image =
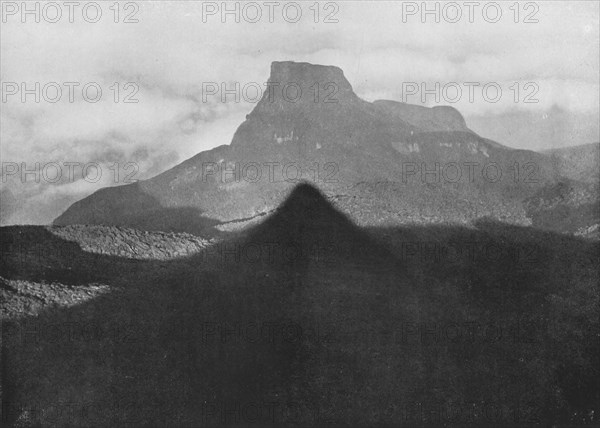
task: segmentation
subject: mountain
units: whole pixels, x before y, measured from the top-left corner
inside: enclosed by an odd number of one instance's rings
[[[316,187],[305,183],[294,187],[283,203],[246,230],[209,242],[184,234],[170,234],[101,226],[0,227],[4,255],[0,291],[4,303],[2,329],[3,421],[8,426],[361,426],[550,426],[593,425],[599,401],[598,243],[571,236],[485,220],[469,225],[427,225],[404,227],[358,227]]]
[[[544,152],[551,157],[554,166],[561,178],[554,182],[546,184],[530,197],[523,200],[527,213],[535,227],[562,232],[567,232],[580,236],[595,239],[600,238],[600,143],[549,150]]]
[[[234,134],[231,144],[204,151],[154,178],[123,186],[102,189],[72,205],[54,221],[54,225],[85,224],[126,226],[144,229],[211,235],[246,227],[270,212],[285,200],[294,185],[303,180],[311,182],[320,188],[331,203],[360,225],[386,225],[451,222],[465,224],[482,217],[490,217],[516,224],[532,224],[522,202],[544,186],[556,182],[559,173],[550,155],[511,149],[479,136],[469,129],[458,111],[450,107],[429,108],[382,100],[372,103],[359,99],[339,67],[290,62],[273,62],[269,79],[269,88]]]

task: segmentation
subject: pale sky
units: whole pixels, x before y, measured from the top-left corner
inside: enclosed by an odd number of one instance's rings
[[[57,8],[40,3],[40,23],[33,14],[21,16],[21,2],[2,2],[0,77],[2,84],[0,155],[2,162],[24,162],[32,169],[35,163],[96,162],[103,166],[103,177],[94,184],[82,179],[76,168],[74,178],[53,183],[16,180],[2,176],[3,223],[48,223],[74,201],[104,186],[116,185],[110,164],[133,162],[140,168],[134,178],[149,178],[204,150],[230,142],[236,128],[255,105],[250,102],[222,102],[219,96],[211,96],[203,103],[202,84],[208,82],[266,83],[272,61],[290,60],[340,66],[359,96],[369,101],[387,99],[419,103],[420,94],[403,99],[403,86],[411,82],[433,89],[436,82],[451,89],[445,94],[452,102],[456,85],[464,89],[462,96],[455,104],[442,97],[438,104],[430,95],[425,105],[453,105],[466,117],[467,125],[481,135],[511,147],[536,150],[595,142],[599,140],[599,46],[599,2],[521,2],[516,17],[513,2],[499,2],[502,16],[494,23],[495,8],[481,9],[490,2],[479,2],[470,21],[466,2],[457,2],[463,15],[457,23],[451,22],[457,10],[440,2],[440,23],[434,15],[404,14],[421,7],[421,2],[321,2],[316,23],[314,1],[300,2],[301,18],[293,23],[294,7],[283,16],[284,1],[274,7],[273,22],[269,22],[269,9],[265,2],[256,2],[263,15],[255,24],[229,14],[224,24],[219,13],[202,15],[213,6],[220,8],[222,2],[121,2],[117,24],[112,1],[99,3],[103,16],[94,24],[95,8],[75,8],[71,24],[68,6],[56,1],[63,16],[54,24]],[[20,93],[10,94],[24,82],[28,89],[54,82],[63,88],[62,97],[55,104],[28,94],[23,104]],[[96,104],[83,100],[80,89],[90,81],[102,88],[102,98]],[[490,83],[503,89],[498,102],[485,101],[480,87]],[[122,103],[123,98],[134,90],[127,83],[137,84],[136,103]],[[77,82],[71,103],[66,82]],[[472,102],[468,96],[468,82],[477,84]],[[115,104],[113,83],[118,82],[120,102]],[[248,8],[245,17],[252,20],[257,9]],[[10,191],[10,213],[5,206]],[[323,22],[328,14],[336,22]],[[122,23],[126,17],[140,22]],[[46,96],[55,96],[52,86]],[[37,2],[27,2],[32,10]]]

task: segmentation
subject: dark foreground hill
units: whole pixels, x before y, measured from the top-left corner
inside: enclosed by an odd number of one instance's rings
[[[572,237],[489,221],[471,227],[429,226],[405,228],[358,228],[311,186],[297,187],[286,202],[254,229],[193,250],[190,236],[148,234],[113,228],[114,242],[140,240],[119,253],[94,249],[107,245],[103,237],[84,228],[2,228],[3,255],[2,278],[3,303],[36,301],[35,315],[21,316],[17,306],[7,308],[2,326],[2,392],[3,426],[319,426],[453,426],[596,425],[599,400],[598,244]],[[162,241],[174,251],[189,251],[187,256],[168,258],[162,252],[141,254],[145,242]],[[57,290],[43,303],[21,291],[32,285],[44,290]],[[63,252],[43,252],[30,257],[39,242]],[[68,296],[80,293],[88,296],[73,302]],[[104,292],[85,294],[97,286]]]

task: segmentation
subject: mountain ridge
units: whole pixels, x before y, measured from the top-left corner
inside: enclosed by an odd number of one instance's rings
[[[234,133],[231,143],[201,152],[153,178],[128,185],[102,189],[72,205],[54,221],[55,225],[82,224],[116,225],[159,230],[208,234],[217,233],[219,225],[253,217],[273,209],[283,202],[294,185],[308,179],[327,195],[346,195],[337,207],[363,225],[411,222],[468,222],[484,215],[524,225],[530,222],[522,202],[544,184],[556,182],[556,168],[549,156],[525,150],[514,150],[479,136],[468,128],[461,114],[452,107],[423,107],[388,101],[367,102],[356,95],[339,67],[285,61],[272,63],[269,81],[273,90],[267,92]],[[354,184],[364,182],[401,182],[402,188],[399,193],[378,195],[378,199],[357,189]],[[523,171],[510,172],[511,166],[520,169],[531,163],[535,165],[538,183],[523,182]],[[502,181],[494,181],[485,176],[483,169],[488,163],[496,163],[503,171]],[[427,182],[427,172],[406,173],[410,166],[424,170],[439,169],[434,175],[438,182]],[[454,161],[462,168],[459,182],[445,175]],[[469,163],[478,165],[477,178],[469,181],[464,165]],[[477,207],[455,207],[450,201],[472,199]],[[294,87],[303,95],[294,101]],[[288,93],[281,91],[287,85]]]

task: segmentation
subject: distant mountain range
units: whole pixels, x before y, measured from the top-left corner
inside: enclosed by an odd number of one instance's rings
[[[462,115],[452,107],[430,108],[383,100],[371,103],[358,98],[339,67],[290,62],[273,62],[269,81],[271,87],[237,130],[230,144],[202,152],[154,178],[122,186],[102,189],[72,205],[54,221],[55,225],[84,224],[126,226],[141,229],[192,233],[208,236],[246,227],[272,211],[284,201],[293,186],[302,181],[312,182],[324,193],[329,201],[358,224],[363,226],[408,224],[453,223],[467,224],[479,218],[487,217],[518,225],[532,225],[584,235],[598,224],[598,210],[593,208],[597,201],[598,144],[542,153],[512,149],[478,135],[469,129]],[[564,221],[547,220],[549,212],[556,208],[552,189],[562,189],[566,184],[574,193],[563,200],[576,199],[586,212],[573,231],[573,223],[566,228]]]

